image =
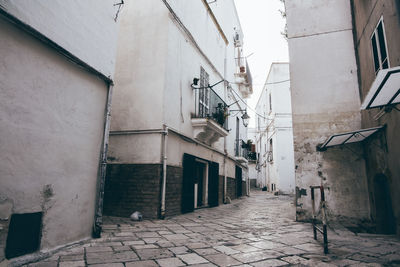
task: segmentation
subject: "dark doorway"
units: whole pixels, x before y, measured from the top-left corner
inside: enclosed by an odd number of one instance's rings
[[[182,197],[181,209],[182,213],[192,212],[195,208],[208,207],[214,207],[219,205],[219,164],[217,163],[198,158],[189,154],[184,154],[183,159],[183,174]]]
[[[395,219],[392,208],[392,204],[389,184],[386,176],[382,174],[377,174],[374,179],[374,192],[376,219],[377,229],[377,233],[386,234],[396,234],[396,224]]]
[[[181,209],[182,213],[186,213],[191,212],[194,210],[194,181],[196,174],[196,164],[195,157],[191,155],[187,154],[184,154],[183,159],[183,175],[182,194],[182,198]]]
[[[7,259],[13,258],[34,252],[38,250],[40,246],[41,233],[42,223],[42,212],[35,213],[13,214],[10,221],[9,230],[6,243],[5,255]]]
[[[206,169],[207,163],[200,162],[199,160],[196,160],[195,167],[196,165],[196,172],[194,180],[194,184],[195,204],[195,208],[199,208],[207,204],[206,201],[206,195],[207,185],[206,187],[207,181],[207,176]]]
[[[208,196],[208,203],[210,207],[214,207],[219,205],[219,164],[214,162],[210,162],[209,165],[209,169]]]
[[[242,196],[242,168],[236,166],[235,171],[236,187],[237,198]]]
[[[240,147],[241,143],[239,139],[240,138],[240,134],[239,119],[240,118],[236,117],[236,137],[235,141],[236,139],[235,148],[235,156],[240,156]]]

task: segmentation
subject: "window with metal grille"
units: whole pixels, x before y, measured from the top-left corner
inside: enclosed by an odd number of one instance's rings
[[[200,73],[200,82],[199,97],[199,113],[200,117],[205,117],[209,116],[210,113],[209,108],[210,92],[209,88],[205,88],[209,86],[209,75],[201,66]]]
[[[389,68],[389,60],[387,50],[386,38],[384,28],[383,18],[382,17],[378,23],[378,24],[371,37],[372,52],[373,54],[374,66],[375,74],[377,74],[381,69],[385,69]]]

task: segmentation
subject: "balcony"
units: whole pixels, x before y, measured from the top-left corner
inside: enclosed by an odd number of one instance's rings
[[[211,145],[216,142],[219,138],[224,137],[228,135],[228,108],[225,102],[218,95],[213,89],[209,88],[203,88],[199,89],[196,89],[195,94],[196,95],[195,106],[196,113],[192,117],[191,121],[194,129],[194,135],[196,139],[209,145]]]
[[[235,142],[235,156],[236,160],[242,163],[248,163],[249,155],[249,149],[247,143],[240,139],[237,139]]]
[[[239,90],[244,98],[248,98],[253,92],[252,83],[252,78],[249,67],[247,61],[242,58],[241,57],[238,61],[238,69],[236,73],[235,74],[235,81],[239,86]]]

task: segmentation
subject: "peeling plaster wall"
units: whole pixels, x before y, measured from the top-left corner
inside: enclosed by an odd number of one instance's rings
[[[4,220],[8,220],[12,213],[44,212],[41,249],[48,249],[85,238],[90,236],[93,224],[98,167],[104,128],[104,117],[108,86],[103,81],[72,63],[55,51],[8,22],[0,18],[0,109],[0,148],[2,152],[0,156],[0,227],[4,227]],[[7,227],[0,229],[0,249],[3,251]]]
[[[346,0],[312,0],[285,0],[286,7],[288,30],[290,63],[291,92],[293,116],[293,126],[295,157],[297,202],[297,220],[303,220],[310,219],[311,208],[310,185],[325,185],[329,219],[344,217],[356,220],[369,218],[369,206],[366,182],[365,161],[361,156],[363,151],[359,143],[349,146],[356,154],[345,148],[332,148],[325,152],[316,152],[316,146],[326,140],[332,134],[361,129],[360,101],[358,91],[357,68],[354,51],[350,3]]]

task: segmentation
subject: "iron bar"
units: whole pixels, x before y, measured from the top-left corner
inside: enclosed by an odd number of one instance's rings
[[[317,231],[321,233],[323,235],[323,239],[324,253],[327,254],[329,253],[328,246],[327,228],[326,207],[324,188],[323,186],[310,186],[311,191],[312,209],[312,223],[314,239],[317,240]],[[321,197],[320,201],[320,205],[322,218],[322,230],[319,226],[318,228],[317,224],[315,206],[315,195],[314,190],[319,188]]]

